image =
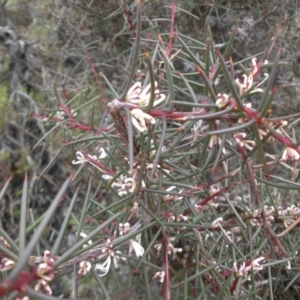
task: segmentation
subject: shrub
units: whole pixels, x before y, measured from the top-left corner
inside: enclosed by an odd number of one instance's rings
[[[136,37],[131,50],[132,56],[128,78],[118,89],[102,73],[100,82],[93,62],[87,50],[86,55],[103,96],[99,101],[98,97],[86,101],[84,90],[72,97],[66,91],[57,111],[49,115],[36,114],[50,129],[48,135],[63,133],[65,141],[61,148],[74,148],[73,164],[80,166],[75,174],[66,180],[43,216],[28,226],[26,219],[28,180],[24,181],[21,209],[19,238],[17,243],[1,228],[2,271],[12,270],[0,286],[0,295],[20,293],[19,298],[36,297],[50,299],[52,279],[72,273],[74,299],[88,294],[78,287],[86,285],[93,288],[94,298],[162,299],[273,299],[273,294],[290,289],[297,279],[298,261],[298,241],[294,230],[299,222],[299,209],[296,205],[299,173],[298,166],[300,149],[296,138],[298,113],[276,117],[272,111],[272,104],[279,86],[274,80],[280,63],[280,47],[271,62],[269,56],[274,43],[262,54],[233,61],[231,57],[234,35],[224,44],[214,44],[210,28],[206,28],[207,39],[204,43],[174,31],[176,4],[171,5],[170,32],[157,36],[142,29],[141,2],[136,1],[136,19],[127,18]],[[45,229],[68,187],[87,174],[86,167],[94,171],[89,180],[86,193],[81,194],[79,187],[73,195],[54,244],[41,255],[33,255]],[[67,248],[62,244],[69,224],[76,226],[73,244]],[[75,207],[77,200],[82,206],[79,214]],[[9,181],[2,190],[1,197],[8,187]],[[30,241],[26,245],[26,237],[31,235]],[[103,111],[103,104],[107,104],[107,110]],[[103,90],[104,82],[109,89]]]

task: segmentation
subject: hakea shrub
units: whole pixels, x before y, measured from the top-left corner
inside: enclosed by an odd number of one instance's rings
[[[70,181],[74,181],[87,166],[96,171],[98,184],[94,187],[90,179],[81,214],[77,220],[71,213],[78,194],[74,195],[57,241],[51,250],[46,250],[43,257],[32,256],[33,249],[51,216],[49,211],[27,246],[23,243],[19,248],[4,235],[0,246],[2,250],[14,245],[14,251],[1,251],[1,271],[13,270],[0,286],[0,296],[15,291],[20,292],[19,299],[26,299],[27,295],[36,296],[39,290],[51,295],[51,281],[70,266],[74,266],[74,279],[78,282],[86,276],[94,276],[101,287],[99,298],[113,294],[115,288],[121,294],[126,292],[118,283],[120,279],[131,284],[131,295],[161,299],[216,297],[223,299],[252,299],[254,294],[260,297],[267,295],[273,285],[272,268],[276,269],[277,278],[290,270],[290,282],[296,281],[298,243],[293,244],[294,230],[300,221],[296,198],[298,188],[300,149],[296,138],[298,113],[285,116],[274,116],[271,107],[279,87],[273,83],[280,60],[280,48],[273,59],[268,57],[271,49],[261,56],[246,58],[241,62],[233,62],[230,55],[234,35],[222,51],[214,45],[209,29],[206,44],[178,34],[174,35],[174,16],[176,9],[175,3],[171,8],[173,19],[167,45],[159,35],[155,49],[143,56],[148,68],[139,72],[140,81],[134,82],[135,66],[130,72],[128,81],[119,95],[105,75],[101,75],[113,97],[107,101],[107,110],[96,117],[94,106],[98,99],[82,104],[77,96],[70,99],[67,92],[56,113],[33,116],[42,119],[55,132],[62,127],[69,139],[62,147],[74,147],[74,159],[69,161],[79,168],[75,175],[65,183],[55,200],[54,209]],[[77,225],[76,243],[62,254],[61,246],[64,230],[73,217]],[[136,62],[141,41],[140,4],[137,0],[137,37],[132,61]],[[92,123],[82,122],[82,112],[86,115],[91,114]],[[17,249],[26,251],[21,262],[15,253]],[[102,195],[108,195],[109,202],[101,202]],[[143,287],[134,281],[138,277],[138,282],[145,282]],[[182,69],[176,70],[174,60]],[[96,69],[88,56],[91,68]],[[201,58],[194,53],[203,53]],[[100,280],[107,278],[105,284]]]

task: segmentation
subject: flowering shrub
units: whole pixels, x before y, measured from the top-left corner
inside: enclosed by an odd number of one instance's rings
[[[55,115],[34,115],[63,129],[73,138],[63,146],[75,147],[73,165],[80,167],[72,179],[74,182],[87,167],[96,172],[96,187],[90,182],[80,217],[70,216],[78,194],[74,195],[62,229],[73,219],[76,224],[76,242],[64,253],[60,253],[62,234],[51,250],[46,250],[44,257],[28,257],[47,222],[41,222],[27,248],[24,243],[19,247],[26,253],[24,262],[6,248],[14,243],[3,237],[1,247],[4,254],[1,264],[2,272],[12,270],[0,288],[0,294],[4,295],[15,290],[21,293],[20,299],[41,291],[51,295],[51,282],[60,270],[74,265],[74,278],[79,282],[83,277],[94,276],[101,287],[98,298],[112,294],[115,287],[124,292],[118,284],[120,278],[127,283],[138,276],[144,285],[138,289],[136,283],[132,283],[132,295],[146,295],[152,299],[160,297],[164,299],[214,297],[221,299],[252,299],[253,294],[263,298],[272,286],[272,268],[279,270],[298,270],[297,248],[289,242],[300,219],[297,198],[299,171],[298,165],[300,150],[295,134],[295,121],[300,114],[276,117],[272,115],[270,108],[278,87],[273,85],[280,58],[280,49],[272,60],[267,53],[235,63],[231,60],[232,39],[222,51],[215,46],[209,32],[207,42],[203,43],[178,35],[174,38],[174,18],[172,22],[168,42],[158,36],[156,48],[142,56],[147,67],[141,81],[134,81],[141,40],[141,3],[137,0],[137,36],[133,56],[134,63],[126,84],[118,93],[103,73],[102,77],[113,96],[107,103],[107,110],[92,124],[82,122],[81,113],[91,114],[91,121],[96,119],[93,108],[76,102],[77,97],[61,104]],[[189,60],[189,73],[176,69],[171,61],[176,58],[180,63]],[[53,209],[59,202],[69,183],[70,178],[57,195]],[[30,273],[21,273],[28,260]],[[171,8],[172,14],[176,11],[175,3]],[[102,282],[112,282],[110,287]]]

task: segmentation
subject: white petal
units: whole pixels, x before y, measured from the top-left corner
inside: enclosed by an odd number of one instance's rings
[[[128,96],[130,96],[137,88],[141,88],[141,82],[136,82],[136,83],[132,85],[132,87],[128,90],[127,95]]]
[[[107,154],[106,150],[102,147],[101,146],[100,151],[99,159],[103,159],[103,158],[107,157],[108,154]]]
[[[144,248],[137,242],[135,240],[131,239],[130,242],[134,251],[135,251],[136,256],[139,257],[143,256],[144,252]]]
[[[96,264],[95,268],[96,272],[97,270],[101,270],[99,271],[103,273],[97,275],[101,277],[104,276],[108,273],[111,263],[111,256],[109,255],[104,263],[100,264]]]

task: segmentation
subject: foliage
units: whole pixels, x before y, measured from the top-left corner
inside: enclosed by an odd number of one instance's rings
[[[101,95],[95,95],[95,87],[83,86],[80,90],[54,89],[59,107],[35,111],[30,115],[48,132],[34,145],[35,150],[48,138],[59,140],[60,148],[45,167],[40,176],[48,172],[60,152],[67,148],[73,151],[73,157],[65,158],[79,168],[61,186],[47,211],[36,219],[32,216],[28,222],[29,188],[28,177],[24,179],[18,237],[14,241],[4,229],[0,227],[3,281],[0,287],[0,295],[10,297],[51,299],[51,285],[62,276],[66,282],[72,273],[72,298],[92,296],[99,299],[272,299],[283,291],[290,291],[283,296],[292,300],[292,292],[298,288],[298,239],[295,232],[300,219],[297,205],[300,149],[297,138],[299,112],[278,117],[273,112],[272,105],[280,87],[275,75],[284,64],[281,60],[282,49],[274,45],[282,28],[282,22],[278,24],[272,39],[264,52],[239,59],[234,55],[235,38],[244,30],[247,34],[248,27],[240,27],[223,43],[215,44],[210,27],[206,25],[204,42],[175,30],[175,18],[183,10],[174,3],[167,7],[169,19],[156,20],[157,26],[146,28],[140,0],[129,8],[124,4],[120,6],[133,40],[129,44],[131,57],[122,67],[124,81],[113,81],[103,72],[99,75],[90,47],[85,47],[85,57]],[[53,233],[55,242],[41,250],[40,243],[51,219],[61,202],[69,203],[59,230]],[[89,180],[85,190],[78,185],[88,176]],[[76,227],[74,235],[67,235],[68,225]],[[0,194],[0,200],[9,188],[9,179]],[[158,28],[167,28],[166,22],[170,29],[158,33]],[[73,189],[73,194],[67,193],[68,188]],[[73,239],[66,246],[65,239]]]

